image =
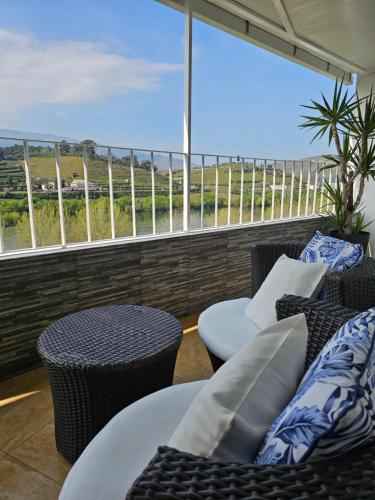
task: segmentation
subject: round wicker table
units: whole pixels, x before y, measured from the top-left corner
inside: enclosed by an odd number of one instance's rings
[[[75,461],[90,441],[116,413],[136,400],[172,384],[176,357],[182,338],[182,330],[179,322],[171,315],[162,311],[148,307],[128,305],[114,305],[85,310],[65,317],[50,325],[40,336],[38,342],[38,349],[48,373],[52,392],[55,416],[55,431],[57,448],[70,463]]]

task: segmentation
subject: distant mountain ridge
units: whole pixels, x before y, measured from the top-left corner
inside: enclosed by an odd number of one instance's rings
[[[6,129],[0,129],[0,137],[10,137],[13,139],[0,139],[0,147],[12,146],[14,143],[14,139],[30,139],[37,140],[41,139],[41,144],[43,140],[52,141],[60,141],[64,140],[70,142],[79,143],[80,140],[70,138],[51,134],[40,133],[36,133],[23,131]]]

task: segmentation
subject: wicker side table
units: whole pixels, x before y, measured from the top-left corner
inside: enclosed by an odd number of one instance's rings
[[[179,322],[171,315],[162,311],[148,307],[127,305],[115,305],[85,310],[65,317],[50,325],[40,336],[38,342],[38,349],[48,373],[52,392],[55,416],[55,431],[57,448],[70,463],[75,461],[89,442],[117,412],[136,400],[172,384],[176,357],[182,338],[182,330]]]

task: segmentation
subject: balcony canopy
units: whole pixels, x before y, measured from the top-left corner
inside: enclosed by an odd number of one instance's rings
[[[336,79],[343,78],[346,83],[351,83],[353,73],[366,74],[375,71],[375,0],[369,0],[193,0],[192,5],[194,17],[209,24],[309,68]],[[184,0],[157,0],[179,10],[184,10]]]

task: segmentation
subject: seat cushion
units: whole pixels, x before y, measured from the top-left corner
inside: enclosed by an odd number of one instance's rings
[[[136,478],[143,470],[156,452],[158,446],[166,444],[193,400],[205,383],[205,380],[186,384],[176,385],[154,393],[134,403],[117,414],[91,442],[86,448],[71,470],[60,493],[59,500],[124,500],[127,492]]]
[[[235,353],[247,342],[254,337],[260,331],[259,327],[245,316],[246,307],[250,304],[251,299],[247,298],[240,298],[217,303],[211,306],[200,315],[198,322],[198,326],[199,334],[204,343],[211,352],[224,361],[228,360]]]

